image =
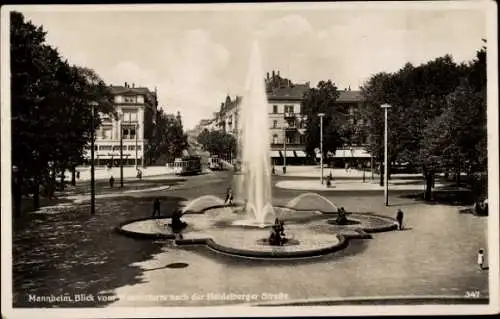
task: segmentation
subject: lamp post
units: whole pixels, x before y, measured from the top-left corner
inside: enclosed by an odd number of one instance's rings
[[[121,114],[119,126],[120,130],[120,187],[123,188],[123,126],[122,126],[124,114],[122,112]]]
[[[320,118],[320,152],[321,156],[320,159],[321,171],[321,175],[320,180],[322,185],[323,183],[323,118],[325,115],[325,113],[319,113],[318,115]]]
[[[385,122],[384,120],[384,124],[384,157],[384,190],[385,206],[388,206],[388,110],[391,106],[388,104],[384,104],[380,107],[384,109]]]
[[[135,167],[137,170],[138,162],[138,148],[138,125],[136,122],[135,127]]]
[[[98,104],[95,102],[91,102],[91,115],[92,113],[91,120],[91,183],[90,188],[91,186],[91,192],[90,211],[91,215],[95,215],[95,166],[94,159],[95,137],[95,129],[94,125],[95,113],[95,106]]]
[[[286,169],[286,156],[287,158],[286,151],[286,127],[284,124],[283,129],[283,150],[284,148],[283,155],[284,159],[283,160],[283,172],[285,175]]]

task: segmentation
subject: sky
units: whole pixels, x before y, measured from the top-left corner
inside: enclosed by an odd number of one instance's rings
[[[485,9],[475,6],[460,7],[433,3],[421,5],[399,5],[359,6],[323,3],[314,5],[237,5],[233,4],[211,5],[98,7],[99,10],[73,6],[62,9],[50,6],[16,8],[36,25],[42,25],[47,32],[47,42],[55,47],[71,63],[92,68],[109,84],[121,85],[125,82],[158,90],[159,104],[167,113],[181,112],[185,128],[191,129],[203,118],[210,118],[228,94],[232,97],[243,94],[245,81],[248,71],[250,47],[257,41],[261,50],[264,71],[280,70],[280,74],[296,83],[310,82],[313,87],[321,80],[331,79],[341,90],[347,87],[356,89],[375,73],[396,71],[408,62],[419,64],[450,53],[457,62],[473,59],[487,33]]]

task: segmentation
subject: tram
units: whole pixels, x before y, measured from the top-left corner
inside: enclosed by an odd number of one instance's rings
[[[192,175],[199,174],[202,172],[201,161],[201,157],[197,156],[186,156],[188,157],[176,158],[173,164],[174,173],[177,175]]]

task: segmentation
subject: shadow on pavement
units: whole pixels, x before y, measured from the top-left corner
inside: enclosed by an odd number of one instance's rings
[[[160,251],[164,244],[147,241],[139,241],[119,235],[113,229],[120,223],[131,219],[150,216],[153,209],[153,199],[160,198],[162,215],[170,216],[185,198],[164,196],[160,197],[149,196],[140,198],[132,197],[122,197],[111,200],[96,200],[96,216],[90,216],[88,203],[65,208],[61,211],[54,210],[46,214],[31,214],[13,223],[13,307],[87,307],[104,306],[115,300],[101,301],[96,296],[113,296],[112,290],[118,287],[140,283],[143,270],[132,264],[149,259],[154,254]],[[37,301],[34,297],[64,296],[65,294],[71,298],[61,302]],[[78,294],[85,294],[89,300],[78,301],[73,297]]]
[[[432,192],[432,200],[424,200],[424,193],[422,192],[416,194],[406,195],[401,195],[400,198],[406,198],[415,200],[418,202],[424,202],[428,204],[440,204],[458,206],[465,206],[474,204],[475,196],[471,191],[467,190],[437,190]]]

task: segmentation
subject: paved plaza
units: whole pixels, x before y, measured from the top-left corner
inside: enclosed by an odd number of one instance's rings
[[[464,205],[426,204],[415,200],[410,196],[418,191],[403,189],[391,192],[389,208],[384,206],[382,193],[350,190],[320,193],[338,206],[343,206],[348,212],[373,213],[394,218],[398,207],[405,212],[405,230],[373,234],[373,238],[351,240],[345,249],[326,256],[297,260],[254,260],[220,254],[201,246],[176,246],[169,240],[140,240],[126,237],[114,231],[115,227],[126,221],[151,216],[153,199],[160,198],[162,215],[167,217],[177,208],[202,195],[214,195],[223,199],[226,188],[231,184],[231,172],[214,172],[177,181],[168,178],[155,180],[155,188],[165,184],[168,188],[158,189],[151,187],[129,194],[118,191],[105,197],[97,197],[97,214],[89,217],[88,201],[83,200],[43,210],[15,222],[13,239],[14,289],[14,307],[55,306],[49,303],[43,305],[29,301],[29,294],[45,294],[84,293],[109,297],[103,300],[68,302],[57,306],[68,307],[98,305],[115,307],[124,306],[184,306],[247,303],[287,302],[298,300],[357,298],[391,296],[449,296],[462,297],[469,292],[477,292],[484,297],[488,296],[488,270],[480,270],[475,262],[478,248],[487,248],[487,218],[461,213]],[[273,187],[273,205],[283,205],[305,191]],[[297,179],[293,177],[275,176],[273,185]],[[89,183],[81,180],[78,185]]]

